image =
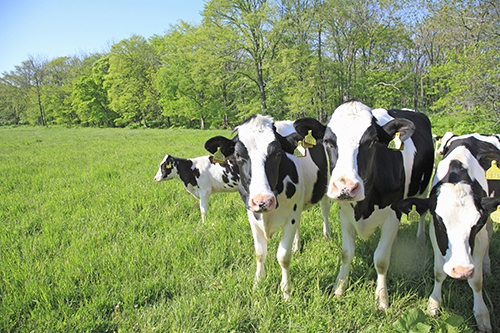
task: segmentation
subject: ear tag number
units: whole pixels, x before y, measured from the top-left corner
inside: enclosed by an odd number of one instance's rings
[[[498,207],[497,205],[497,210],[490,214],[490,217],[493,222],[500,223],[500,204]]]
[[[496,160],[492,160],[491,162],[491,166],[485,173],[485,178],[488,180],[500,180],[500,170],[497,166],[497,162]]]
[[[220,150],[220,147],[218,147],[216,152],[215,152],[213,156],[214,156],[213,161],[216,163],[220,163],[218,164],[225,162],[226,159],[224,155]]]
[[[172,168],[172,164],[170,160],[167,165],[165,167],[168,169]]]
[[[307,135],[306,135],[304,139],[304,143],[303,146],[307,148],[311,148],[316,145],[316,140],[312,135],[312,130],[309,130]]]
[[[404,149],[404,143],[401,141],[399,132],[396,132],[395,137],[394,139],[389,142],[388,147],[389,149],[401,151]]]
[[[297,157],[304,157],[308,154],[307,153],[306,149],[302,146],[302,141],[300,141],[299,140],[298,145],[294,151],[294,153],[293,155]]]
[[[420,215],[416,210],[416,206],[414,205],[412,205],[412,209],[407,215],[407,221],[412,222],[417,222],[419,221],[421,216]]]

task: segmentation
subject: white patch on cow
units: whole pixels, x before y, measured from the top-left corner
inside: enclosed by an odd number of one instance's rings
[[[459,146],[454,149],[449,155],[438,164],[435,175],[433,179],[432,186],[433,187],[440,181],[445,177],[448,172],[450,164],[452,160],[456,160],[461,161],[463,165],[467,167],[469,175],[472,181],[477,180],[485,192],[488,193],[488,185],[486,180],[484,176],[484,171],[479,163],[468,149],[463,146]]]
[[[474,195],[470,185],[461,182],[456,184],[448,183],[441,185],[437,194],[436,214],[440,216],[446,228],[448,239],[448,248],[444,257],[445,262],[443,268],[446,273],[451,276],[453,268],[459,266],[469,269],[473,269],[474,267],[471,250],[469,243],[469,238],[472,227],[478,222],[480,215],[474,203]]]
[[[359,200],[364,199],[364,190],[363,181],[359,175],[358,171],[357,158],[360,140],[365,132],[371,125],[373,116],[369,107],[359,102],[352,102],[348,103],[344,103],[335,110],[327,126],[328,126],[337,137],[338,159],[335,167],[332,171],[327,194],[331,195],[334,182],[340,179],[348,180],[352,183],[358,183],[361,185]]]
[[[293,124],[294,122],[290,120],[285,120],[281,121],[276,121],[274,124],[275,127],[277,132],[281,135],[285,137],[295,132],[295,130]]]
[[[273,129],[273,118],[269,116],[258,115],[249,121],[237,127],[239,141],[241,141],[247,149],[251,163],[252,175],[248,190],[250,199],[256,195],[269,195],[274,196],[273,192],[272,192],[265,173],[265,163],[267,155],[267,151],[269,144],[275,140],[275,137]]]
[[[453,132],[446,132],[442,138],[441,139],[441,144],[437,150],[436,149],[436,154],[443,155],[444,151],[444,149],[448,143],[449,140],[454,136]]]

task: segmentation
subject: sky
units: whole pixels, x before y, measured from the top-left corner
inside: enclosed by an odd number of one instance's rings
[[[31,55],[35,57],[44,57],[50,60],[58,57],[106,51],[113,44],[130,37],[135,34],[148,38],[154,35],[162,35],[169,29],[170,25],[175,25],[181,20],[189,23],[200,24],[205,0],[52,0],[0,0],[0,74],[14,70],[16,65],[20,65]]]

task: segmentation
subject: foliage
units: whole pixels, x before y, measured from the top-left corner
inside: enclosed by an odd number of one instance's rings
[[[441,124],[448,122],[445,118],[457,119],[450,124],[461,131],[498,132],[500,117],[498,106],[500,87],[499,79],[500,9],[498,1],[458,0],[403,1],[387,0],[210,0],[205,3],[201,24],[194,25],[183,22],[171,27],[165,34],[150,37],[132,36],[111,46],[108,52],[65,57],[48,60],[41,56],[31,56],[13,71],[0,75],[0,124],[81,124],[85,126],[227,128],[256,113],[267,113],[278,119],[293,119],[304,116],[314,117],[324,122],[334,109],[346,99],[356,98],[373,107],[406,108],[437,115]]]

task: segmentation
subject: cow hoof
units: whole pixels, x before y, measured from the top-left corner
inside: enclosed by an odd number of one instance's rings
[[[439,303],[432,298],[429,298],[427,309],[428,314],[432,317],[437,317],[437,316],[439,312]]]
[[[377,297],[376,300],[376,305],[379,311],[385,312],[388,308],[388,305],[387,300],[383,299],[381,298],[383,297]]]

